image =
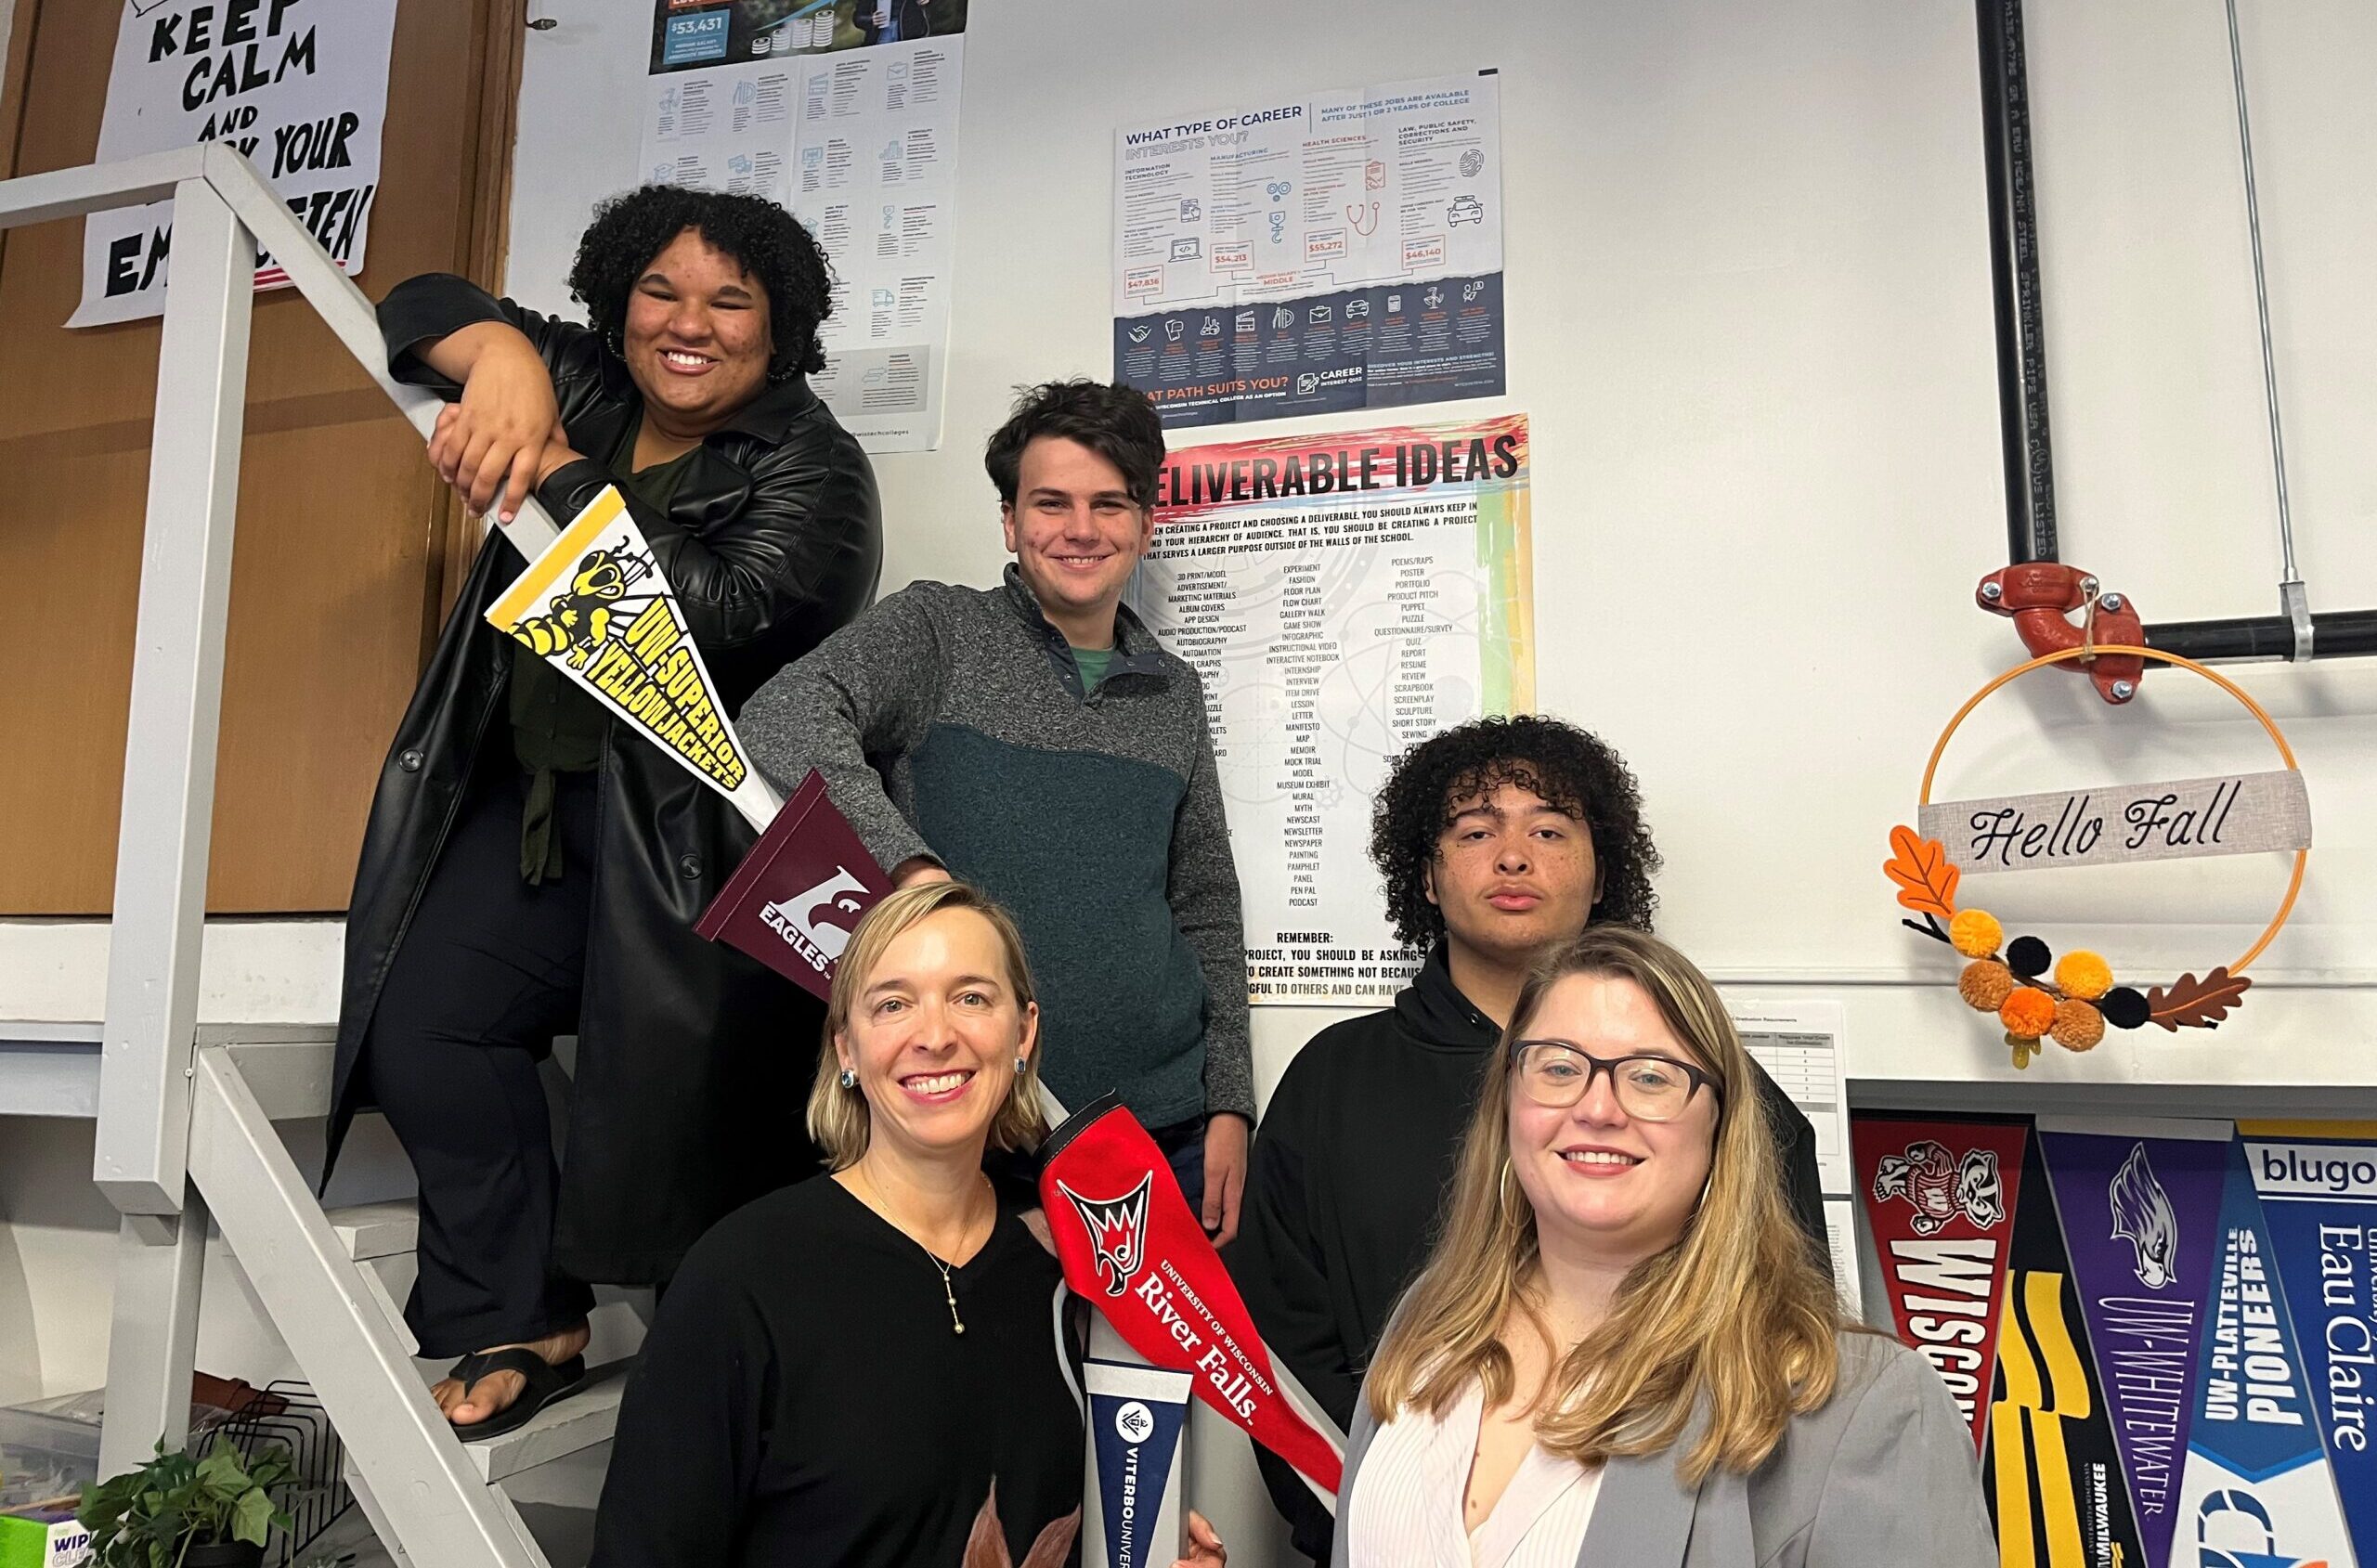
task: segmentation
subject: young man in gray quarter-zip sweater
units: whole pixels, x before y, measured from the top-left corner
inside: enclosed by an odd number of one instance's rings
[[[1075,380],[1029,389],[985,451],[1012,562],[1000,587],[984,590],[920,580],[880,603],[757,692],[737,720],[755,758],[783,786],[814,768],[864,844],[899,884],[952,875],[986,888],[1014,914],[1023,933],[1043,1010],[1042,1078],[1069,1108],[1113,1090],[1155,1135],[1208,1230],[1226,1241],[1236,1234],[1254,1107],[1240,898],[1200,680],[1191,667],[1163,650],[1120,600],[1149,542],[1164,439],[1145,395],[1125,387]]]

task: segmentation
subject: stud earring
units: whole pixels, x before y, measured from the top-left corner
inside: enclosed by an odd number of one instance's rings
[[[839,1072],[838,1081],[840,1087],[846,1090],[855,1089],[857,1082],[857,1077],[853,1069],[846,1068]]]
[[[1020,1052],[1015,1058],[1014,1064],[1015,1071],[1020,1077],[1028,1069],[1028,1057]]]

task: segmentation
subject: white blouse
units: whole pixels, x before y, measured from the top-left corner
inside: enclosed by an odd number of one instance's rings
[[[1362,1568],[1574,1568],[1595,1505],[1603,1473],[1531,1445],[1490,1514],[1473,1533],[1464,1527],[1464,1495],[1480,1432],[1483,1410],[1482,1388],[1474,1382],[1441,1419],[1410,1407],[1376,1432],[1339,1528],[1348,1531],[1349,1561]]]

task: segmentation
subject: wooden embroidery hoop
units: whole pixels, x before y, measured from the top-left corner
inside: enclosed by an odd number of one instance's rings
[[[2032,658],[1993,678],[1961,706],[1939,735],[1926,764],[1919,792],[1918,807],[1929,805],[1936,772],[1948,745],[1968,716],[1988,697],[2020,676],[2046,666],[2092,659],[2099,654],[2133,655],[2191,671],[2222,690],[2250,712],[2267,732],[2288,771],[2300,772],[2299,764],[2280,725],[2257,701],[2231,680],[2202,663],[2170,653],[2131,644],[2083,644]],[[2242,956],[2225,966],[2231,975],[2240,975],[2264,952],[2291,916],[2306,876],[2308,847],[2295,849],[2290,881],[2275,915]]]

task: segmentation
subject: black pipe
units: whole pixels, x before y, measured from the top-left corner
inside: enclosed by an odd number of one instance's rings
[[[2145,626],[2142,630],[2147,646],[2202,662],[2292,659],[2294,644],[2293,622],[2285,616],[2206,620]],[[2377,655],[2377,610],[2316,613],[2311,616],[2314,658]]]
[[[1975,0],[1980,58],[2008,558],[2012,564],[2059,560],[2046,381],[2021,0]]]

